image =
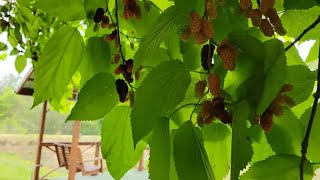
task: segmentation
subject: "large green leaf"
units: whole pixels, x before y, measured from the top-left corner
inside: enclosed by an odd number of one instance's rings
[[[109,44],[104,41],[102,37],[93,37],[88,39],[85,52],[83,56],[83,58],[82,62],[79,67],[79,69],[81,76],[81,86],[89,79],[99,72],[107,72],[109,69],[111,62],[111,54]]]
[[[201,66],[201,52],[202,46],[197,45],[192,42],[191,41],[187,42],[180,41],[180,49],[181,53],[183,56],[183,61],[186,66],[187,69],[190,70],[194,70]]]
[[[287,75],[285,83],[293,85],[293,90],[287,93],[290,97],[292,97],[296,104],[299,104],[309,98],[313,90],[315,79],[316,81],[316,76],[310,69],[305,66],[300,65],[297,65],[293,66],[289,66],[287,69]]]
[[[50,39],[44,48],[44,49],[39,60],[35,66],[35,80],[34,87],[35,85],[34,102],[33,107],[37,105],[43,101],[53,98],[60,99],[64,92],[65,87],[70,81],[73,75],[81,62],[84,49],[84,43],[79,31],[73,27],[65,26],[58,30]]]
[[[118,100],[118,96],[116,90],[114,77],[110,74],[106,73],[99,73],[92,78],[86,83],[82,89],[79,94],[78,99],[76,104],[72,110],[71,113],[67,119],[70,120],[95,120],[104,117],[107,113],[111,111],[113,107],[117,104]]]
[[[208,126],[203,127],[202,130],[204,140],[204,144],[211,166],[212,166],[215,177],[215,179],[222,179],[225,177],[229,170],[231,157],[231,133],[230,128],[226,125],[219,122],[215,122]]]
[[[310,136],[309,140],[309,144],[307,154],[307,159],[313,162],[320,162],[320,153],[319,155],[320,149],[319,143],[320,141],[320,106],[318,103],[318,109],[317,107],[316,114],[314,120],[313,126],[312,127]],[[307,125],[309,121],[311,114],[311,112],[312,108],[307,109],[309,110],[304,111],[306,112],[301,116],[301,120],[304,125],[304,133],[305,133]]]
[[[252,110],[250,108],[247,102],[243,101],[240,102],[234,105],[233,110],[232,132],[231,161],[231,180],[235,180],[238,179],[239,174],[242,169],[244,169],[252,157],[253,152],[250,140],[247,137],[249,132],[247,126],[247,120],[249,120],[249,117]]]
[[[19,74],[20,73],[23,71],[27,64],[27,60],[25,56],[20,55],[16,57],[15,64],[15,68]]]
[[[152,133],[152,138],[149,144],[150,144],[151,153],[149,167],[150,178],[153,180],[162,180],[166,179],[169,180],[170,178],[170,145],[169,124],[169,119],[166,117],[161,117],[160,121],[158,121]]]
[[[270,104],[277,95],[278,93],[281,89],[285,81],[286,75],[286,58],[284,49],[283,44],[281,41],[277,40],[270,40],[263,43],[265,51],[265,65],[264,69],[265,79],[263,91],[257,108],[257,113],[261,115]]]
[[[133,139],[135,144],[149,133],[153,128],[155,122],[159,120],[161,116],[169,115],[180,102],[183,101],[186,91],[190,83],[191,79],[190,74],[186,70],[182,62],[177,60],[172,61],[167,61],[162,63],[156,67],[150,72],[136,92],[136,102],[131,115],[131,121],[133,132]]]
[[[306,65],[304,61],[302,59],[296,47],[294,46],[290,48],[290,49],[286,51],[287,63],[288,66],[297,65],[304,65],[304,66]],[[286,47],[291,43],[287,42],[285,43],[285,47]]]
[[[316,5],[317,5],[317,4],[316,0],[284,0],[284,4],[283,5],[285,9],[285,10],[296,9],[308,9]]]
[[[240,180],[258,180],[256,179],[263,180],[288,180],[299,179],[299,171],[300,157],[293,155],[283,154],[279,154],[281,155],[275,155],[263,161],[257,162],[246,172],[241,176]],[[308,161],[306,161],[305,166],[305,170],[304,179],[309,180],[313,179],[312,178],[313,172],[312,164]]]
[[[131,108],[126,106],[116,106],[110,113],[106,115],[105,119],[104,119],[101,131],[101,148],[103,157],[106,159],[108,170],[113,177],[117,180],[121,179],[125,173],[135,165],[141,157],[143,151],[146,146],[146,143],[140,141],[134,150],[130,121],[130,114]]]
[[[176,8],[174,7],[170,7],[163,13],[159,16],[155,22],[154,26],[150,32],[143,37],[139,46],[139,48],[135,55],[134,60],[135,58],[135,69],[136,69],[148,59],[148,57],[153,56],[151,55],[157,54],[157,50],[170,31],[175,31],[176,27],[175,22],[178,16],[177,17]]]
[[[318,17],[320,13],[320,6],[315,6],[315,7],[305,10],[291,10],[285,11],[281,17],[281,22],[282,20],[283,25],[287,31],[287,35],[294,38],[298,37],[303,31],[306,28],[312,24]],[[319,25],[309,31],[305,36],[303,36],[302,40],[318,39],[320,36],[320,27]]]
[[[175,164],[179,179],[188,180],[214,180],[215,178],[209,161],[208,156],[204,147],[202,135],[198,128],[194,127],[191,121],[187,121],[177,130],[174,141],[174,156]]]
[[[319,51],[318,53],[319,46],[320,40],[317,40],[311,48],[308,55],[306,59],[306,63],[309,63],[314,61],[318,59],[318,57]]]
[[[272,148],[277,154],[282,154],[280,153],[299,155],[301,154],[300,149],[301,151],[301,144],[304,134],[304,129],[303,125],[299,119],[295,116],[291,110],[284,108],[283,109],[283,115],[279,117],[275,116],[273,118],[273,124],[272,128],[270,132],[265,135],[267,135],[267,139]]]
[[[76,20],[80,20],[86,17],[86,13],[84,9],[84,5],[83,0],[65,0],[61,1],[53,0],[39,0],[36,4],[35,6],[48,13],[53,16],[59,17],[60,18],[64,20],[72,20],[70,21]]]

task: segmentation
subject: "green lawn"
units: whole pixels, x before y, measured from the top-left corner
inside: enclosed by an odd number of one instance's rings
[[[27,180],[31,179],[32,174],[33,170],[32,168],[33,166],[33,162],[23,160],[22,158],[14,154],[6,153],[0,153],[0,179],[3,180]],[[49,177],[58,177],[64,176],[67,174],[55,172]],[[41,175],[49,171],[49,169],[44,167],[41,171]]]

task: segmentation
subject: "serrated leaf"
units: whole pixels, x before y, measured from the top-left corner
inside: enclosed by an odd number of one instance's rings
[[[282,42],[278,40],[270,40],[263,43],[265,51],[265,55],[264,60],[265,64],[264,71],[265,78],[264,85],[261,97],[257,107],[257,114],[261,115],[270,104],[276,96],[281,89],[285,81],[286,75],[286,58],[284,48]]]
[[[84,86],[79,93],[77,102],[67,119],[68,120],[96,120],[101,118],[111,111],[113,107],[117,104],[118,100],[118,96],[116,91],[115,82],[115,78],[111,74],[105,73],[99,73],[90,79]]]
[[[286,180],[299,179],[300,172],[299,171],[299,166],[301,158],[297,156],[293,155],[283,154],[279,154],[281,155],[275,155],[263,161],[257,162],[246,172],[241,176],[240,180],[257,180],[255,179],[264,180]],[[305,161],[305,170],[304,179],[308,180],[312,180],[313,170],[312,166],[309,161]]]
[[[290,66],[287,68],[287,72],[286,79],[285,83],[293,85],[293,90],[286,94],[293,98],[293,99],[296,104],[299,104],[303,102],[309,98],[313,90],[315,79],[316,81],[316,76],[310,69],[305,66],[300,65],[296,65],[294,66]]]
[[[135,58],[135,64],[134,68],[136,69],[142,64],[144,64],[146,58],[147,58],[153,55],[153,54],[157,54],[156,50],[167,36],[167,35],[170,31],[174,31],[176,29],[175,22],[177,18],[176,9],[175,7],[170,7],[164,12],[159,16],[155,22],[154,26],[150,32],[143,37],[140,43],[139,48],[135,55],[134,60]]]
[[[232,136],[231,157],[231,180],[237,180],[241,170],[244,169],[250,160],[252,156],[253,152],[252,148],[251,143],[247,137],[248,135],[247,120],[249,120],[249,117],[252,110],[250,108],[247,102],[243,101],[240,102],[234,105],[233,110],[232,132]]]
[[[85,82],[91,78],[96,74],[102,72],[106,72],[109,70],[111,62],[111,54],[109,44],[104,41],[102,37],[93,37],[88,39],[85,52],[84,51],[83,59],[79,67],[79,71],[81,75],[81,80],[80,85],[83,86]]]
[[[308,148],[307,155],[307,159],[313,162],[320,162],[320,153],[319,155],[320,149],[319,143],[320,141],[320,105],[318,104],[314,121],[311,131]],[[301,117],[301,119],[300,119],[304,126],[304,133],[306,130],[306,128],[310,118],[312,108],[309,108],[309,109],[305,111]]]
[[[84,7],[83,0],[66,0],[62,1],[52,0],[39,0],[35,5],[36,7],[41,9],[51,15],[54,16],[58,17],[64,20],[69,20],[71,21],[84,19],[86,17],[86,13],[84,9]]]
[[[15,68],[19,74],[20,73],[23,71],[27,64],[27,60],[25,56],[20,55],[16,57],[15,62]]]
[[[158,121],[152,132],[152,138],[149,144],[150,145],[151,153],[149,167],[150,178],[153,180],[159,180],[170,179],[170,145],[169,124],[169,119],[166,117],[161,117],[160,121]]]
[[[280,153],[299,155],[301,154],[300,149],[301,151],[301,143],[303,139],[304,135],[304,131],[303,124],[299,120],[292,112],[292,111],[286,108],[283,108],[283,115],[279,117],[275,116],[273,118],[273,124],[272,128],[270,132],[266,134],[267,138],[268,141],[272,148],[277,154],[282,154]]]
[[[33,107],[37,105],[43,101],[53,98],[59,99],[63,96],[64,89],[71,79],[78,67],[81,62],[84,49],[84,43],[79,31],[75,28],[67,26],[60,28],[50,39],[46,45],[35,67],[35,85],[34,100]]]
[[[315,0],[284,0],[283,7],[284,5],[285,10],[298,9],[308,9],[318,4],[317,3]]]
[[[136,102],[131,115],[131,120],[133,135],[134,145],[138,142],[150,132],[153,128],[156,121],[158,121],[161,116],[169,115],[179,103],[183,101],[186,91],[190,83],[191,79],[190,75],[185,68],[182,62],[177,60],[164,62],[159,65],[152,70],[144,80],[142,84],[136,91]]]
[[[231,157],[231,133],[230,128],[226,125],[219,122],[215,122],[208,126],[206,126],[201,129],[202,131],[203,136],[204,140],[204,144],[211,166],[212,166],[215,177],[215,179],[223,179],[227,174],[229,170]]]
[[[287,63],[288,66],[297,65],[302,65],[306,66],[305,62],[302,59],[296,47],[294,46],[290,48],[290,49],[286,51]],[[285,42],[285,47],[286,47],[290,44],[288,41],[286,44]]]
[[[312,24],[318,17],[320,13],[320,6],[315,6],[315,7],[305,10],[291,10],[285,11],[281,17],[281,20],[285,29],[287,30],[287,35],[294,38],[298,37],[303,31],[306,28]],[[306,35],[302,37],[301,41],[303,41],[313,39],[318,39],[320,36],[320,27],[319,25],[314,28],[311,29]]]
[[[204,147],[202,135],[199,129],[193,126],[192,121],[187,121],[177,130],[174,141],[174,156],[175,164],[179,179],[188,180],[193,180],[197,179],[202,180],[214,180],[215,178],[209,161],[208,156]]]
[[[132,134],[130,122],[130,114],[131,108],[126,106],[117,106],[109,114],[108,113],[104,119],[101,131],[101,149],[103,157],[106,159],[108,170],[113,177],[117,180],[121,179],[125,173],[135,165],[141,157],[143,151],[147,144],[143,142],[139,142],[135,150],[133,145]]]
[[[317,40],[311,48],[308,55],[306,59],[306,63],[309,63],[314,61],[318,59],[319,47],[320,40]]]
[[[174,155],[173,150],[174,152],[174,141],[177,130],[178,129],[173,129],[175,130],[171,130],[170,135],[170,179],[168,180],[179,180],[177,172],[175,166]],[[172,121],[169,121],[170,129],[172,129],[172,126],[171,128]]]

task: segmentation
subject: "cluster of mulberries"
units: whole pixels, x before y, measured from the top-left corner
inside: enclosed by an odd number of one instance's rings
[[[201,99],[204,95],[206,86],[207,86],[207,84],[206,80],[201,80],[197,82],[195,86],[195,96],[197,99]]]
[[[201,64],[204,70],[209,70],[212,65],[213,65],[212,63],[212,59],[215,47],[212,43],[210,48],[210,46],[211,45],[207,44],[203,46],[201,52]],[[209,52],[209,48],[210,50],[210,55]]]
[[[101,22],[101,27],[103,28],[107,28],[109,25],[109,17],[103,14],[106,12],[102,9],[104,8],[98,8],[96,11],[96,12],[93,19],[95,20],[93,21],[97,24]],[[97,27],[98,26],[95,26],[95,30]]]
[[[124,80],[120,79],[117,79],[115,83],[117,92],[118,93],[120,102],[124,102],[127,101],[128,88],[127,84]]]
[[[274,32],[276,32],[280,35],[285,35],[286,31],[283,26],[276,10],[273,6],[274,6],[275,2],[274,0],[257,0],[259,7],[255,9],[252,8],[252,4],[251,0],[240,0],[240,6],[241,10],[246,17],[251,19],[252,25],[260,28],[264,35],[270,37],[274,35]]]
[[[128,19],[134,17],[137,19],[141,19],[141,7],[137,4],[136,0],[122,0],[122,2],[124,5],[124,10],[123,15],[125,19]]]
[[[133,81],[132,75],[133,63],[133,59],[128,59],[130,60],[125,61],[125,64],[122,64],[117,67],[114,72],[117,75],[122,74],[127,82],[130,83],[134,82]]]
[[[212,99],[212,101],[208,100],[206,100],[203,102],[201,106],[201,110],[197,117],[197,122],[200,127],[201,127],[205,124],[211,124],[215,119],[219,119],[222,122],[226,124],[230,124],[232,121],[232,116],[230,112],[225,108],[224,99],[219,97],[217,98]]]
[[[239,53],[238,49],[231,43],[225,40],[221,42],[217,49],[217,52],[218,54],[221,58],[223,62],[224,68],[227,70],[231,70],[231,71],[235,69],[235,62],[238,57]]]
[[[193,35],[197,44],[200,44],[198,45],[205,43],[209,39],[213,38],[214,34],[214,29],[212,25],[212,21],[208,19],[202,18],[197,12],[193,12],[192,14],[191,12],[189,26],[183,32],[181,36],[182,41],[188,41],[191,35]]]
[[[289,106],[289,107],[293,107],[295,104],[295,103],[292,98],[288,97],[290,96],[285,95],[285,93],[291,91],[293,88],[293,86],[289,84],[285,84],[280,91],[277,96],[272,102],[267,109],[262,115],[260,118],[260,124],[263,129],[265,132],[269,132],[271,130],[273,123],[273,115],[279,116],[283,115],[283,113],[282,106],[285,104]]]
[[[104,37],[104,41],[106,42],[110,42],[114,40],[115,40],[115,44],[116,48],[119,48],[120,46],[119,38],[118,37],[118,33],[117,29],[114,29],[111,34],[109,34]]]

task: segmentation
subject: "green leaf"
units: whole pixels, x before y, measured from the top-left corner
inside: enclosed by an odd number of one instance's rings
[[[0,51],[6,51],[8,49],[7,44],[6,44],[2,42],[0,42]]]
[[[305,10],[291,10],[285,11],[281,17],[281,20],[285,29],[287,30],[287,35],[294,38],[298,37],[303,31],[306,28],[312,24],[318,17],[320,13],[320,6],[315,6],[315,7]],[[304,41],[312,39],[318,39],[319,37],[320,31],[320,27],[319,25],[309,31],[300,41]]]
[[[232,132],[232,136],[231,157],[231,180],[234,180],[238,179],[239,174],[242,169],[244,169],[250,160],[252,156],[253,152],[252,148],[251,143],[247,137],[248,135],[247,120],[249,120],[249,118],[251,110],[247,102],[243,101],[240,102],[234,105],[233,110]]]
[[[309,140],[309,144],[307,154],[307,159],[313,162],[320,162],[320,153],[319,155],[320,149],[319,143],[320,141],[320,134],[319,136],[320,128],[320,108],[319,103],[316,112],[316,114],[314,120],[313,126],[312,127],[310,136]],[[312,108],[307,109],[309,110],[304,111],[306,112],[301,116],[301,120],[305,128],[304,127],[304,132],[306,131],[307,125],[309,121],[311,114],[311,112]]]
[[[302,59],[296,47],[294,46],[290,48],[290,49],[286,51],[287,63],[288,66],[297,65],[302,65],[306,66],[305,62]],[[285,47],[286,47],[290,44],[288,41],[286,44],[285,42]]]
[[[258,162],[254,164],[253,165],[250,169],[241,176],[240,180],[257,180],[255,179],[264,180],[286,180],[299,179],[300,172],[299,171],[299,166],[301,158],[297,156],[285,154],[281,154],[279,155],[275,155],[263,161]],[[312,166],[309,161],[305,161],[305,170],[304,179],[308,180],[312,180],[313,170]]]
[[[168,180],[179,180],[177,172],[175,166],[174,155],[173,150],[174,152],[174,141],[177,130],[178,129],[175,129],[171,131],[170,136],[170,179]],[[169,123],[171,122],[173,121],[169,121]],[[171,124],[170,127],[171,129]]]
[[[37,105],[43,101],[48,99],[55,98],[59,99],[63,96],[64,89],[71,79],[78,67],[81,62],[84,46],[83,40],[77,28],[66,26],[56,32],[50,39],[44,48],[40,58],[37,63],[35,67],[35,85],[34,102],[33,107]]]
[[[308,9],[318,4],[316,2],[315,0],[284,0],[284,4],[283,5],[285,9],[285,10],[298,9]]]
[[[186,91],[190,83],[191,79],[190,74],[186,70],[182,62],[177,60],[164,62],[159,65],[152,70],[144,80],[141,86],[137,89],[136,94],[136,102],[131,115],[131,121],[133,133],[133,139],[135,144],[149,133],[153,128],[156,121],[158,121],[161,116],[169,115],[180,102],[183,101]]]
[[[204,140],[204,144],[211,166],[212,166],[215,177],[215,179],[223,179],[227,174],[229,170],[231,158],[231,133],[230,128],[226,125],[222,123],[218,122],[215,122],[210,125],[202,128],[202,132]]]
[[[62,1],[52,0],[39,0],[35,5],[36,7],[41,9],[51,15],[54,16],[58,17],[64,20],[68,20],[72,21],[77,20],[81,20],[85,18],[86,17],[86,13],[84,9],[84,5],[83,0],[66,0]]]
[[[96,74],[100,72],[106,72],[109,70],[111,62],[111,54],[109,44],[104,41],[102,37],[93,37],[88,39],[85,52],[83,56],[83,58],[82,62],[79,67],[79,69],[81,76],[81,80],[80,85],[83,86],[83,85],[87,80],[91,78]]]
[[[152,138],[149,144],[152,154],[151,152],[149,167],[150,178],[153,180],[159,180],[170,179],[170,145],[169,124],[169,119],[166,117],[161,117],[160,122],[159,120],[153,130],[152,137]]]
[[[106,5],[107,1],[105,0],[93,0],[95,1],[89,0],[84,0],[84,8],[86,12],[88,19],[93,19],[94,15],[95,15],[96,9],[101,8],[106,9]]]
[[[306,59],[306,63],[309,63],[314,61],[318,59],[319,49],[318,51],[319,47],[319,44],[320,40],[317,40],[311,48],[308,55]]]
[[[188,180],[197,180],[195,179],[204,180],[214,180],[215,178],[209,161],[208,156],[204,147],[202,135],[199,129],[193,126],[192,121],[187,121],[177,130],[174,141],[174,156],[175,164],[179,179]]]
[[[15,64],[15,68],[19,74],[20,73],[23,71],[27,64],[27,60],[25,56],[20,55],[16,57]]]
[[[274,151],[278,154],[284,153],[287,154],[300,155],[301,145],[304,135],[304,130],[303,125],[299,119],[294,115],[292,111],[286,108],[283,108],[283,115],[279,117],[275,116],[273,116],[273,124],[272,128],[270,132],[266,134],[267,136],[268,141]]]
[[[18,55],[19,54],[19,50],[15,48],[13,48],[10,52],[10,56]]]
[[[300,65],[297,65],[293,66],[289,66],[287,69],[287,75],[285,83],[293,85],[293,90],[287,93],[287,95],[288,95],[293,98],[293,99],[296,104],[301,104],[299,103],[303,102],[309,98],[313,90],[315,79],[316,81],[316,75],[308,68],[304,66]]]
[[[200,46],[192,42],[191,41],[187,42],[180,41],[180,49],[181,53],[183,56],[183,61],[185,65],[188,70],[195,70],[201,66],[201,52],[202,46]]]
[[[284,83],[286,76],[286,58],[284,48],[282,42],[278,40],[270,40],[263,43],[265,51],[265,67],[264,69],[265,79],[263,91],[257,108],[257,113],[261,115],[270,104],[276,96],[281,89]]]
[[[118,96],[116,91],[115,82],[115,78],[111,74],[105,73],[99,73],[89,80],[80,91],[77,102],[73,109],[72,109],[71,113],[67,119],[68,120],[94,120],[99,119],[103,117],[112,110],[113,107],[117,104],[118,100]]]
[[[157,50],[170,31],[174,31],[176,28],[175,24],[174,24],[177,18],[176,8],[174,7],[170,7],[164,12],[159,16],[155,22],[154,26],[150,32],[143,37],[140,43],[139,48],[135,55],[134,60],[135,58],[135,64],[134,68],[137,69],[142,64],[144,64],[145,60],[146,59],[151,56],[157,53],[156,49]]]
[[[117,106],[109,114],[108,113],[104,119],[101,131],[101,148],[103,157],[106,159],[108,170],[113,177],[117,180],[121,179],[127,171],[131,169],[138,161],[141,157],[143,151],[147,144],[143,142],[138,143],[135,150],[134,149],[130,121],[130,107],[124,106]]]

